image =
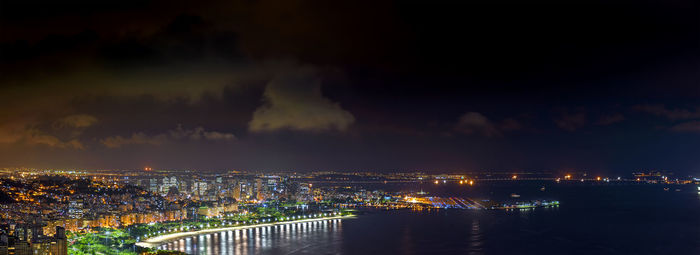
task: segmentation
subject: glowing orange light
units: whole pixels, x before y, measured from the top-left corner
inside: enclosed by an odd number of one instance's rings
[[[473,180],[469,180],[469,185],[473,185]]]
[[[439,184],[438,180],[435,180],[434,182],[435,184]]]
[[[601,177],[596,177],[596,180],[599,181],[601,180]]]
[[[517,179],[517,175],[513,175],[512,178],[513,179]]]

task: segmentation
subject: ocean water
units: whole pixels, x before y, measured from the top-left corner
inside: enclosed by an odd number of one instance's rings
[[[415,211],[406,210],[368,211],[354,218],[310,223],[300,223],[191,237],[165,244],[162,248],[182,251],[193,254],[441,254],[700,254],[700,195],[695,185],[664,186],[660,185],[612,185],[529,183],[513,183],[483,184],[472,187],[451,184],[392,187],[402,189],[424,189],[436,195],[467,196],[474,198],[508,200],[511,193],[519,193],[522,199],[558,199],[562,204],[557,208],[541,208],[511,211],[497,210],[467,210],[451,209]],[[538,190],[544,185],[545,191]]]

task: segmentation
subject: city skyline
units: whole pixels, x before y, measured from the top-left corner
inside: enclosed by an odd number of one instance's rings
[[[544,0],[522,1],[507,0],[361,1],[261,0],[168,1],[162,0],[0,0],[0,255],[96,255],[341,254],[348,255],[579,254],[700,255],[700,71],[700,4],[691,0]]]
[[[148,2],[110,1],[100,4],[78,1],[68,3],[2,1],[0,14],[0,167],[99,169],[218,169],[314,171],[318,170],[421,171],[549,171],[553,172],[586,171],[614,176],[642,170],[665,170],[683,176],[700,174],[700,160],[695,155],[700,139],[699,23],[696,5],[690,1],[636,3],[631,2],[560,5],[541,0],[540,5],[487,5],[467,3],[455,5],[404,3],[311,4],[303,1],[284,2],[216,1],[185,6],[161,1]]]

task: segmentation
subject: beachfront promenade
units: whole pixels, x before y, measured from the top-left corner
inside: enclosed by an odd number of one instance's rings
[[[353,215],[346,215],[342,216],[337,216],[316,218],[285,221],[240,226],[230,227],[226,227],[184,232],[180,232],[161,235],[150,238],[141,242],[136,243],[137,246],[147,248],[155,248],[162,244],[172,240],[176,240],[181,238],[225,231],[227,231],[272,226],[289,224],[294,223],[312,222],[346,218],[353,217]]]

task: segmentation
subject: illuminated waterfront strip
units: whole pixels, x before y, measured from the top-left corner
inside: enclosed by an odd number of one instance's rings
[[[354,217],[353,215],[346,215],[344,216],[337,216],[320,218],[286,221],[270,223],[266,223],[242,226],[219,228],[185,232],[181,232],[163,235],[158,236],[150,238],[142,242],[137,242],[136,245],[141,247],[148,248],[153,248],[158,246],[170,240],[180,238],[220,232],[234,230],[253,228],[263,227],[268,226],[283,225],[292,223],[296,223],[311,222],[328,220],[339,219]]]

